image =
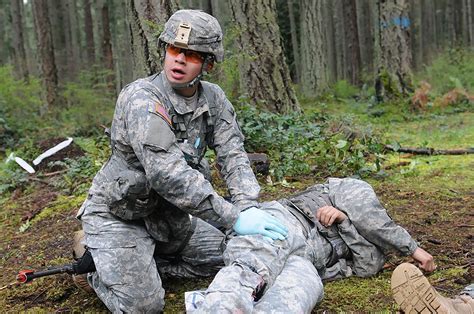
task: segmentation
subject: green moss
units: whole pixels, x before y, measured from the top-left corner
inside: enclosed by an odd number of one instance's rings
[[[401,121],[397,123],[391,123],[386,129],[386,137],[398,142],[403,146],[413,146],[432,147],[438,149],[469,148],[474,144],[474,112],[461,112],[463,113],[445,114],[432,114],[422,119],[418,119],[411,121]]]
[[[50,218],[62,213],[70,211],[73,208],[78,208],[83,202],[86,196],[83,194],[78,196],[67,196],[61,195],[53,202],[49,206],[44,208],[39,214],[35,216],[31,222],[33,224],[46,218]]]
[[[394,311],[395,309],[391,296],[390,285],[390,278],[391,274],[388,272],[384,272],[372,278],[361,278],[353,277],[346,279],[325,283],[325,295],[323,301],[317,308],[331,311],[338,311],[342,308],[346,311],[361,311],[365,312],[382,311]]]
[[[465,274],[468,273],[468,269],[458,267],[454,267],[454,268],[445,269],[437,271],[430,276],[429,279],[431,283],[436,283],[436,281],[451,279],[457,279],[461,277]]]
[[[407,190],[430,192],[440,192],[445,195],[452,195],[464,191],[472,191],[474,187],[474,156],[472,155],[419,157],[413,156],[409,158],[404,158],[396,154],[389,156],[385,165],[387,167],[394,167],[389,172],[390,175],[385,179],[395,184],[401,184]],[[407,164],[409,165],[396,166],[401,164]]]

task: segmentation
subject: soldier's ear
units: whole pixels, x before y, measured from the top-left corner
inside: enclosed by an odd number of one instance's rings
[[[212,61],[207,64],[206,72],[210,72],[213,68],[214,64],[214,61]]]

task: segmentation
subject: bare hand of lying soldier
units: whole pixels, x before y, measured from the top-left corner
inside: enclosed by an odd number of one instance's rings
[[[436,265],[435,265],[433,256],[421,248],[419,247],[412,253],[411,257],[416,260],[419,264],[418,266],[422,269],[428,272],[432,272],[436,269]]]
[[[322,207],[317,210],[316,217],[320,222],[323,226],[327,227],[331,226],[334,222],[336,223],[340,223],[344,221],[344,220],[348,218],[343,212],[334,207],[330,206],[325,206],[323,207]]]

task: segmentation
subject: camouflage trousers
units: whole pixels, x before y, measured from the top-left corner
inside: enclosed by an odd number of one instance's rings
[[[271,243],[260,235],[237,236],[230,239],[224,252],[224,261],[227,266],[220,270],[206,291],[204,302],[198,310],[199,313],[248,313],[255,312],[268,313],[274,311],[280,313],[303,313],[311,310],[323,297],[323,287],[321,279],[312,262],[314,254],[310,239],[311,228],[309,224],[303,224],[299,221],[305,218],[298,212],[291,212],[278,202],[263,203],[265,210],[285,223],[289,230],[288,237],[282,241],[278,240]],[[258,302],[254,304],[255,296],[260,293],[264,293]]]
[[[406,230],[394,223],[380,203],[370,185],[362,180],[349,179],[330,179],[324,184],[315,185],[297,196],[289,199],[314,213],[321,207],[327,205],[333,206],[345,212],[349,219],[327,228],[305,215],[304,211],[288,205],[284,200],[262,204],[262,208],[285,223],[289,230],[287,239],[270,243],[260,236],[237,236],[230,239],[224,254],[225,266],[217,275],[206,291],[204,302],[198,310],[203,313],[213,312],[272,313],[309,313],[323,297],[322,280],[342,278],[354,275],[365,277],[373,275],[382,269],[385,260],[384,251],[394,249],[405,255],[410,254],[418,247]],[[261,299],[255,298],[262,294]]]
[[[88,280],[98,296],[112,313],[124,312],[139,313],[155,313],[163,310],[165,292],[162,286],[162,277],[183,277],[190,278],[214,275],[223,265],[221,246],[225,236],[219,230],[200,219],[192,218],[193,232],[186,238],[186,242],[179,244],[158,242],[152,236],[143,220],[129,221],[124,221],[109,213],[107,206],[103,204],[94,203],[93,199],[86,201],[81,219],[85,235],[85,244],[90,248],[96,267],[97,271],[88,275]],[[166,251],[166,256],[160,253]]]

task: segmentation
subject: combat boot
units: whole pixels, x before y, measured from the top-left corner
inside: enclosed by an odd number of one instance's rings
[[[79,230],[74,233],[73,248],[73,256],[75,260],[76,260],[83,256],[86,250],[85,246],[81,243],[84,239],[84,230]],[[94,293],[94,291],[87,281],[87,273],[84,274],[72,275],[73,280],[76,286],[80,289],[88,293]]]
[[[469,296],[462,296],[451,299],[441,296],[433,287],[419,269],[414,265],[407,263],[403,263],[396,268],[393,273],[391,279],[391,287],[394,299],[404,313],[438,313],[447,314],[455,313],[470,314],[474,313],[474,300]]]

